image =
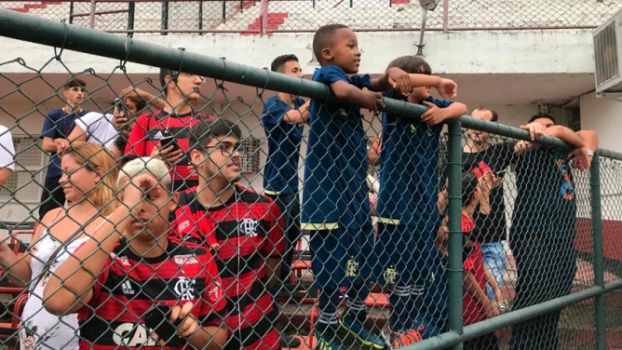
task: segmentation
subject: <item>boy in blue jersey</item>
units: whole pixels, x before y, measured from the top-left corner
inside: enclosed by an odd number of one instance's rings
[[[377,204],[378,236],[374,250],[377,257],[374,274],[376,281],[393,287],[389,300],[391,307],[389,327],[383,332],[384,337],[394,348],[408,345],[437,333],[434,326],[428,326],[427,322],[432,321],[433,315],[427,313],[424,300],[426,286],[432,277],[431,271],[435,230],[441,222],[436,206],[438,195],[438,157],[441,131],[445,120],[459,117],[467,112],[467,107],[462,103],[436,99],[430,96],[430,87],[417,87],[407,96],[395,89],[388,90],[387,96],[430,107],[419,119],[414,117],[388,114],[383,114],[383,149],[381,155],[382,169],[380,175],[381,186]],[[424,59],[414,56],[404,56],[391,61],[389,69],[396,67],[409,73],[431,75],[431,68]]]
[[[374,91],[385,91],[393,87],[408,95],[414,86],[436,86],[443,94],[451,96],[455,93],[456,86],[453,82],[426,75],[410,75],[394,66],[378,79],[371,79],[369,75],[357,76],[361,56],[356,35],[346,25],[332,24],[321,27],[314,36],[313,45],[314,53],[322,67],[314,73],[313,80],[328,85],[336,97],[348,105],[315,100],[310,102],[311,118],[306,161],[302,211],[302,228],[310,230],[310,245],[315,283],[320,288],[319,299],[320,315],[315,329],[319,349],[340,349],[347,344],[348,334],[364,345],[380,349],[385,347],[384,341],[364,328],[367,314],[365,301],[369,293],[368,279],[371,274],[370,258],[373,248],[373,229],[366,181],[368,164],[365,133],[360,112],[361,107],[374,111],[383,107],[382,94]],[[340,299],[339,287],[348,287],[346,311],[339,321],[336,314]]]
[[[262,125],[268,141],[268,158],[265,165],[263,178],[264,194],[273,199],[283,214],[285,239],[286,246],[279,278],[282,283],[289,281],[294,247],[301,235],[300,219],[299,180],[298,171],[300,152],[304,126],[309,118],[309,103],[298,97],[287,93],[280,92],[266,101],[262,114]],[[278,56],[271,64],[271,71],[302,78],[303,74],[297,57],[292,54]],[[300,341],[296,338],[281,334],[280,341],[282,347],[293,348],[300,346]]]

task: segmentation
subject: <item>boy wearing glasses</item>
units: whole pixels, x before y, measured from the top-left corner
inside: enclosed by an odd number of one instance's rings
[[[231,332],[231,337],[225,349],[280,349],[279,334],[273,326],[278,315],[269,289],[276,281],[285,245],[283,234],[283,220],[279,208],[271,199],[235,184],[241,177],[240,169],[243,157],[240,128],[229,120],[217,120],[210,123],[202,122],[196,123],[190,130],[190,160],[198,176],[198,186],[180,194],[179,203],[172,219],[175,232],[185,241],[194,241],[209,247],[214,251],[229,309],[229,313],[225,321]]]
[[[185,157],[189,149],[188,138],[189,129],[201,119],[214,119],[198,112],[194,108],[200,96],[200,88],[205,79],[198,75],[164,69],[160,69],[160,82],[163,88],[165,107],[153,113],[147,113],[137,118],[135,124],[130,133],[125,151],[127,155],[139,157],[152,156],[166,161],[170,169],[173,182],[173,191],[182,190],[197,186],[197,175],[193,174],[189,166],[189,158]]]

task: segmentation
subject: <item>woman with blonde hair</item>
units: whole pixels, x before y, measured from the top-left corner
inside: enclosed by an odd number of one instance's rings
[[[0,266],[15,284],[29,286],[29,296],[21,318],[20,341],[22,349],[78,349],[78,320],[76,315],[58,316],[48,313],[43,306],[43,290],[49,276],[63,262],[88,238],[83,232],[92,232],[104,223],[107,215],[113,212],[117,204],[115,196],[115,182],[118,172],[113,157],[100,144],[77,142],[62,153],[61,164],[62,176],[59,181],[69,204],[67,208],[57,208],[48,212],[42,219],[35,232],[27,253],[21,257],[16,256],[4,241],[0,243]]]

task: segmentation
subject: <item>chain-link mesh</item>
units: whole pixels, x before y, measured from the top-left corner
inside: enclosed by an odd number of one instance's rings
[[[0,178],[7,176],[1,194],[4,241],[0,244],[1,282],[3,307],[2,342],[6,347],[74,349],[80,341],[86,348],[159,348],[161,343],[150,337],[154,332],[167,341],[165,349],[218,347],[276,349],[301,341],[300,348],[400,348],[449,331],[448,262],[447,186],[461,186],[460,210],[463,281],[463,324],[470,325],[594,286],[594,269],[589,172],[573,170],[565,149],[544,147],[530,150],[518,140],[465,129],[462,136],[461,172],[454,183],[447,163],[450,142],[441,135],[443,125],[430,126],[402,116],[363,114],[361,123],[349,121],[360,109],[317,100],[310,106],[302,99],[257,88],[252,100],[240,98],[237,90],[250,88],[185,72],[163,71],[163,75],[138,78],[112,60],[108,71],[76,70],[64,63],[62,52],[49,50],[51,59],[44,67],[32,67],[22,58],[1,63],[0,71],[21,71],[25,74],[0,73],[0,85],[10,87],[0,97],[4,131],[0,134],[3,168],[15,167],[11,173],[0,169]],[[468,341],[465,348],[589,348],[595,346],[593,306],[589,300]],[[601,175],[606,281],[618,280],[621,257],[617,248],[620,161],[602,158]],[[616,291],[607,296],[608,340],[612,349],[618,340],[620,295]],[[54,170],[55,152],[62,153]],[[353,79],[352,84],[369,84]]]
[[[94,29],[117,32],[237,32],[250,34],[264,32],[311,32],[326,23],[343,23],[357,30],[419,30],[422,22],[422,9],[418,1],[400,0],[290,0],[267,1],[262,11],[261,1],[178,1],[158,2],[150,1],[123,2],[96,1],[93,9],[90,1],[72,2],[66,1],[52,2],[48,1],[34,2],[21,1],[9,2],[0,2],[0,7],[56,20],[63,20],[90,28],[92,20]],[[512,1],[456,0],[446,0],[440,2],[435,10],[427,13],[426,28],[434,30],[505,29],[572,28],[592,28],[608,19],[620,9],[621,3],[615,0],[593,1],[558,0],[545,2],[530,0]]]

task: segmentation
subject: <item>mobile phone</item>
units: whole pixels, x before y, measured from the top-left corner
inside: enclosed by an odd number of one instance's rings
[[[170,319],[171,307],[164,303],[159,303],[150,309],[143,317],[146,326],[158,335],[159,341],[162,345],[173,346],[180,346],[184,344],[185,340],[178,336],[176,332],[182,321],[183,320],[177,320],[171,324]]]
[[[165,149],[171,146],[173,146],[172,152],[173,151],[175,151],[181,149],[181,148],[177,142],[176,137],[166,130],[162,132],[163,136],[160,140],[161,149]]]
[[[507,169],[503,169],[503,170],[498,171],[493,174],[497,177],[503,177],[506,173]]]
[[[120,98],[115,98],[115,100],[114,102],[117,109],[118,113],[126,117],[127,117],[127,109],[123,102],[124,101]]]

